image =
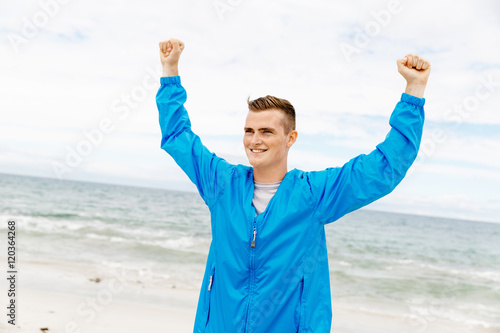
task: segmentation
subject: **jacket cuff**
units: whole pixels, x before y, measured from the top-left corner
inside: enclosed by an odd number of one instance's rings
[[[181,83],[180,78],[180,76],[172,76],[170,77],[161,77],[160,80],[161,85],[174,84],[179,84]]]
[[[425,98],[419,98],[412,95],[407,94],[402,92],[401,101],[404,102],[415,105],[419,107],[423,107],[425,103]]]

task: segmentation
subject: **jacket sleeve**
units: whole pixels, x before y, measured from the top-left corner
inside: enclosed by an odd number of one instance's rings
[[[316,206],[316,214],[323,223],[329,223],[390,193],[401,181],[417,156],[422,134],[424,119],[424,112],[423,107],[425,100],[403,93],[392,114],[389,121],[391,128],[384,141],[376,146],[376,149],[367,155],[362,154],[354,158],[341,167],[306,173],[314,202]]]
[[[187,112],[184,106],[187,96],[185,89],[182,87],[179,76],[173,77],[161,77],[160,81],[161,85],[156,96],[156,101],[159,113],[159,121],[162,135],[161,148],[171,155],[175,161],[182,169],[196,186],[202,198],[209,207],[213,205],[224,186],[224,180],[230,169],[230,164],[223,159],[210,152],[202,143],[199,137],[192,132],[190,120]]]

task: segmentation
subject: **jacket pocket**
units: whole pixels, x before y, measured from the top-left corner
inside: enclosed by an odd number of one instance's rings
[[[210,318],[210,312],[211,304],[212,292],[214,283],[215,275],[215,268],[212,268],[211,274],[207,283],[207,287],[205,291],[205,306],[206,320],[205,327],[207,326]]]
[[[298,300],[295,311],[294,317],[294,321],[297,332],[300,332],[300,328],[301,320],[303,316],[304,306],[303,298],[304,282],[304,278],[302,278],[299,283],[297,289],[298,287]]]

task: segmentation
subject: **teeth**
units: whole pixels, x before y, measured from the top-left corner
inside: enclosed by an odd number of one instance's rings
[[[252,152],[256,152],[257,153],[266,151],[264,150],[252,150]]]

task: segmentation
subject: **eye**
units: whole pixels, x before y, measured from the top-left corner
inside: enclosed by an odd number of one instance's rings
[[[264,133],[272,133],[272,131],[268,130],[264,130]]]

